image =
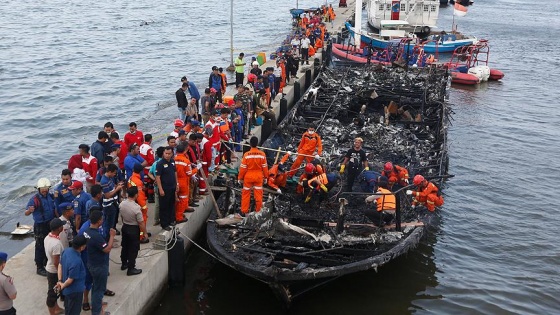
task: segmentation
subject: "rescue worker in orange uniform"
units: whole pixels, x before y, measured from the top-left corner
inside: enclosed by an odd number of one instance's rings
[[[377,182],[378,188],[375,195],[368,196],[365,200],[368,204],[373,202],[377,203],[375,208],[369,208],[364,211],[364,215],[370,219],[375,225],[380,226],[389,224],[395,216],[396,208],[396,198],[394,194],[388,189],[388,178],[384,176],[379,176]]]
[[[324,173],[324,171],[323,167],[320,163],[316,163],[316,165],[313,162],[307,163],[304,169],[304,173],[300,176],[298,183],[298,185],[296,188],[296,193],[299,194],[303,194],[305,189],[304,182],[306,182],[308,178],[309,179],[313,178],[320,175]]]
[[[309,23],[309,19],[306,14],[304,14],[302,19],[301,22],[301,27],[303,28],[307,28],[307,27]]]
[[[286,187],[287,178],[286,169],[284,165],[290,155],[288,151],[282,158],[279,163],[272,166],[269,171],[269,176],[267,182],[268,186],[277,191],[278,194],[282,194],[280,187]]]
[[[415,191],[411,190],[407,190],[406,193],[408,195],[412,195],[414,199],[413,200],[412,205],[413,209],[417,204],[424,205],[430,212],[434,212],[436,207],[442,206],[444,204],[444,200],[442,196],[438,193],[438,189],[436,185],[431,182],[427,181],[422,175],[416,175],[413,180],[413,184],[419,189]]]
[[[303,135],[298,147],[298,156],[292,166],[288,175],[290,177],[294,176],[296,171],[303,161],[304,159],[308,162],[312,162],[314,153],[317,152],[315,158],[319,158],[322,153],[322,143],[321,138],[315,131],[315,127],[310,126]]]
[[[178,186],[175,210],[175,219],[176,223],[187,222],[183,215],[184,212],[194,212],[193,208],[189,207],[189,200],[190,192],[189,188],[190,184],[191,176],[196,173],[196,168],[194,172],[193,172],[190,161],[186,154],[186,144],[181,143],[176,148],[175,163],[178,181]]]
[[[326,174],[324,173],[317,176],[308,181],[307,182],[307,186],[311,189],[305,200],[305,203],[308,203],[311,199],[313,193],[319,193],[320,197],[319,202],[325,199],[329,191],[335,186],[338,181],[338,177],[333,173]]]
[[[409,175],[407,169],[403,167],[395,165],[390,162],[386,162],[384,166],[384,170],[380,174],[388,178],[388,188],[394,191],[395,190],[409,185]],[[397,184],[397,186],[394,185]]]
[[[243,185],[241,205],[241,210],[243,214],[247,214],[249,211],[251,192],[253,188],[255,203],[255,211],[258,212],[262,209],[263,191],[263,183],[266,184],[269,174],[267,162],[265,153],[257,148],[258,142],[258,138],[253,136],[250,140],[250,150],[243,155],[242,161],[239,169],[238,182]]]
[[[143,182],[141,178],[141,172],[143,172],[144,168],[140,163],[136,163],[133,168],[133,172],[131,177],[129,179],[127,184],[128,188],[136,186],[138,190],[138,196],[136,202],[141,208],[141,210],[144,222],[147,222],[148,216],[147,214],[148,210],[147,202],[147,198]],[[148,235],[145,235],[141,230],[140,235],[140,243],[145,243],[149,242]]]

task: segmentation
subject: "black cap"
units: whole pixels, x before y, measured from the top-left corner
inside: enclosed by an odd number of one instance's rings
[[[134,165],[133,170],[135,173],[139,173],[142,172],[142,171],[144,168],[141,164],[137,163],[135,164]]]
[[[58,218],[54,218],[50,223],[50,230],[53,231],[65,225],[67,221],[64,221]]]

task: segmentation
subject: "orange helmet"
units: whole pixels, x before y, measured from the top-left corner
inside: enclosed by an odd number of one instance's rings
[[[304,173],[311,174],[315,171],[315,166],[311,163],[307,163],[304,170],[306,172]]]
[[[426,179],[421,175],[415,175],[415,177],[413,179],[413,184],[417,186],[418,186]]]
[[[176,119],[174,122],[174,126],[178,127],[182,127],[184,124],[183,120],[179,119]]]
[[[385,162],[384,169],[386,171],[391,171],[393,168],[393,164],[391,162],[387,162],[386,164]]]

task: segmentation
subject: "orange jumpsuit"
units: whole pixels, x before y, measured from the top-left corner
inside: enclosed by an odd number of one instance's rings
[[[191,162],[185,153],[177,153],[175,157],[175,163],[179,186],[177,193],[179,201],[176,203],[175,216],[175,220],[178,222],[183,220],[183,215],[184,211],[188,209],[189,205],[189,188],[191,176],[193,175],[193,171],[191,166]]]
[[[309,23],[309,18],[306,16],[305,15],[302,19],[301,24],[303,25],[300,25],[304,28],[308,28],[307,27]]]
[[[311,162],[313,158],[312,156],[317,148],[317,154],[320,155],[322,154],[322,144],[320,136],[316,132],[311,135],[306,131],[303,135],[298,148],[298,154],[305,154],[303,155],[298,155],[289,172],[289,176],[293,176],[298,168],[300,166],[304,159],[308,162]],[[310,156],[303,156],[308,155]]]
[[[438,189],[432,182],[427,182],[427,184],[423,183],[422,186],[424,187],[419,187],[419,191],[413,191],[412,196],[416,199],[413,201],[413,205],[420,204],[424,205],[425,204],[427,208],[430,212],[434,211],[436,206],[442,206],[444,202],[442,195],[438,195]]]
[[[334,21],[334,20],[336,16],[336,14],[335,14],[333,9],[332,6],[329,6],[328,11],[328,13],[330,21]]]
[[[397,183],[402,186],[405,187],[403,186],[409,185],[404,181],[409,179],[409,175],[407,170],[403,167],[396,165],[394,165],[392,171],[388,172],[384,170],[380,174],[388,178],[388,187],[391,189],[395,183]]]
[[[318,50],[322,48],[323,48],[323,41],[320,39],[316,39],[315,45],[315,49]]]
[[[269,175],[267,183],[270,187],[276,190],[280,187],[285,187],[287,182],[287,173],[279,174],[278,169],[278,164],[275,164],[269,171]],[[289,157],[289,154],[285,154],[282,158],[279,164],[282,164],[286,162]]]
[[[243,186],[241,208],[242,213],[248,213],[250,204],[251,189],[254,189],[254,195],[256,207],[256,212],[260,211],[262,207],[263,191],[263,180],[269,176],[268,167],[265,153],[257,148],[252,148],[243,155],[242,161],[239,169],[238,180],[243,181]]]
[[[144,223],[148,224],[147,223],[148,216],[147,215],[148,209],[147,202],[147,198],[146,194],[144,190],[144,185],[139,173],[134,172],[130,178],[129,179],[128,183],[128,187],[131,187],[136,186],[138,189],[138,197],[136,201],[137,204],[140,205]],[[141,240],[144,237],[143,232],[140,232],[140,236]]]
[[[227,84],[227,77],[225,73],[220,73],[221,79],[222,77],[222,82],[221,86],[222,94],[226,92]]]
[[[282,93],[284,86],[285,88],[286,82],[286,69],[285,64],[286,63],[282,62],[280,64],[281,72],[282,70],[280,86],[280,91],[278,92]]]
[[[323,167],[319,164],[317,164],[314,172],[310,174],[308,173],[304,173],[300,176],[299,180],[298,185],[296,188],[296,193],[299,194],[303,194],[304,190],[303,182],[309,178],[313,178],[320,175],[325,173],[324,172]]]

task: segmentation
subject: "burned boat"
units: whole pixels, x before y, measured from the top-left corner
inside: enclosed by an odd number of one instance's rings
[[[263,210],[243,218],[238,215],[240,200],[240,188],[235,186],[235,176],[231,176],[226,191],[217,199],[222,213],[214,213],[207,226],[207,239],[209,247],[219,260],[234,269],[269,285],[277,296],[288,305],[295,298],[315,287],[347,274],[377,268],[414,248],[438,216],[424,209],[412,209],[409,197],[404,194],[407,187],[394,191],[397,203],[395,220],[389,225],[378,227],[365,217],[364,211],[369,206],[363,199],[373,192],[363,181],[357,180],[351,192],[344,191],[344,178],[331,190],[326,198],[305,203],[304,197],[295,193],[296,179],[279,194],[269,191]],[[271,135],[263,144],[271,165],[277,160],[279,150],[295,152],[302,133],[311,125],[315,126],[323,141],[323,155],[319,161],[328,172],[337,172],[346,150],[350,148],[354,137],[362,137],[371,170],[381,170],[384,163],[388,161],[407,167],[411,176],[422,174],[440,187],[448,176],[447,129],[451,113],[445,102],[449,78],[446,69],[435,67],[420,69],[374,67],[324,69],[307,92],[288,114],[280,126],[279,131]]]

